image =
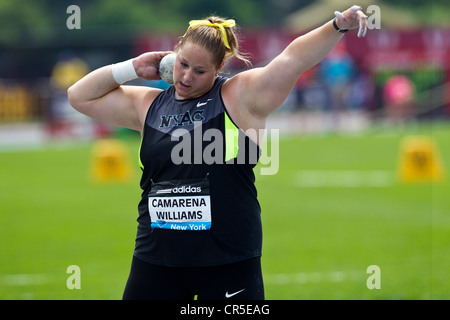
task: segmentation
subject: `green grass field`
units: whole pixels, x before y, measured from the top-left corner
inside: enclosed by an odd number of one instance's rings
[[[258,195],[261,203],[264,232],[263,269],[267,299],[450,299],[450,293],[450,196],[450,124],[411,126],[403,129],[373,129],[361,135],[284,136],[280,141],[280,167],[277,176],[257,176]],[[126,184],[97,185],[88,180],[92,144],[49,145],[41,149],[17,151],[0,151],[0,299],[120,299],[128,276],[137,224],[137,204],[140,198],[139,171],[136,158],[139,141],[138,136],[125,139],[131,157],[136,161],[133,182]],[[400,141],[408,135],[432,135],[439,147],[447,172],[447,179],[441,183],[402,184],[395,177]],[[65,284],[69,276],[66,272],[69,265],[79,265],[81,272],[81,289],[69,290]],[[381,289],[368,289],[366,282],[370,275],[366,271],[370,265],[379,265]],[[325,171],[334,179],[323,179]]]

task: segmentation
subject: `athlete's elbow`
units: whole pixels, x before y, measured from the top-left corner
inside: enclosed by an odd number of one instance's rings
[[[71,106],[75,109],[80,112],[82,112],[81,109],[83,109],[83,104],[81,98],[80,100],[80,95],[76,86],[76,84],[73,85],[67,89],[67,94],[68,100]]]
[[[74,84],[67,89],[67,94],[68,100],[71,106],[75,108],[76,102],[76,90],[74,88]]]
[[[67,96],[69,100],[69,103],[72,99],[73,101],[73,85],[71,86],[67,89]]]

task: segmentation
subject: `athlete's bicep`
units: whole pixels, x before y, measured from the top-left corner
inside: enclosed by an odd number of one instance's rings
[[[295,67],[291,64],[291,60],[289,56],[285,54],[281,54],[266,66],[261,68],[257,68],[246,71],[236,75],[234,80],[237,94],[240,98],[240,104],[248,108],[250,113],[260,117],[265,118],[272,112],[281,106],[293,88],[301,73],[300,68]]]
[[[133,86],[121,86],[101,97],[91,101],[78,110],[92,118],[99,121],[113,126],[117,126],[127,128],[138,131],[142,130],[146,112],[145,106],[147,105],[147,110],[152,101],[151,99],[158,91],[157,90],[145,87]]]

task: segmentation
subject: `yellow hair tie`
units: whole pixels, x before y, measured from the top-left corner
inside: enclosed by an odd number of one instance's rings
[[[213,23],[209,22],[211,21],[205,20],[193,20],[189,22],[189,26],[188,30],[191,28],[198,26],[205,25],[219,28],[221,32],[226,49],[227,48],[231,50],[231,48],[228,42],[225,27],[230,27],[230,28],[235,26],[235,20],[231,19],[227,20],[223,21],[225,22]]]

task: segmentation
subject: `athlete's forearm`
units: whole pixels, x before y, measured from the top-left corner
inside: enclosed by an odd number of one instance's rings
[[[158,72],[159,63],[164,56],[173,52],[168,51],[162,52],[151,52],[145,53],[136,58],[132,59],[112,65],[105,66],[90,73],[68,89],[69,100],[74,108],[78,109],[81,106],[94,102],[98,99],[103,97],[118,88],[121,84],[133,79],[140,77],[147,80],[157,80],[161,79]]]
[[[367,30],[367,18],[362,11],[362,7],[355,5],[343,12],[335,11],[334,13],[336,17],[333,25],[333,20],[328,21],[327,23],[316,29],[296,39],[289,45],[285,51],[286,54],[293,63],[294,72],[304,72],[318,63],[326,57],[326,56],[343,36],[342,30],[349,30],[359,28],[358,37],[365,37]]]
[[[343,36],[333,27],[332,22],[329,22],[308,33],[297,38],[287,46],[285,50],[264,68],[257,68],[244,73],[240,74],[241,84],[238,85],[238,92],[245,92],[243,105],[247,106],[253,115],[257,115],[260,119],[264,119],[272,112],[282,104],[291,91],[301,74],[321,61],[331,50]]]
[[[93,102],[119,87],[120,85],[114,80],[112,72],[112,66],[108,65],[93,71],[78,81],[68,89],[68,97],[71,104],[76,109],[87,103]]]
[[[330,21],[308,33],[297,38],[286,48],[285,53],[290,59],[292,62],[292,66],[298,75],[314,66],[324,59],[327,55],[339,41],[343,37],[343,33],[339,33],[333,26],[332,21]]]

